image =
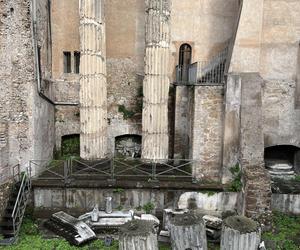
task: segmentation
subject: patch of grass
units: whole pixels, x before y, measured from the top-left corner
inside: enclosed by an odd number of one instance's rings
[[[208,242],[208,250],[220,250],[220,244],[219,244]]]
[[[149,202],[145,204],[144,203],[143,210],[147,213],[145,214],[149,214],[154,210],[155,206],[153,203]]]
[[[159,250],[171,250],[171,246],[169,244],[161,243],[159,245]]]
[[[263,232],[262,239],[266,241],[268,245],[273,245],[278,250],[300,250],[300,216],[291,216],[278,212],[273,213],[272,221],[273,225],[271,231]]]
[[[103,241],[99,240],[94,241],[82,247],[71,246],[67,241],[61,238],[55,239],[44,239],[40,233],[38,229],[37,223],[33,220],[29,218],[25,218],[22,225],[19,237],[18,243],[11,246],[0,246],[0,249],[11,250],[80,250],[78,249],[85,250],[118,250],[118,242],[114,241],[112,247],[105,247]]]

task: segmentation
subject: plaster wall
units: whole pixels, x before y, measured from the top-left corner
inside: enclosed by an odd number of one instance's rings
[[[0,87],[1,88],[0,95],[1,99],[0,106],[0,120],[2,136],[2,146],[0,150],[1,160],[4,163],[3,168],[7,165],[11,167],[19,162],[22,169],[27,166],[30,159],[48,159],[52,157],[53,147],[54,126],[53,122],[54,116],[54,108],[38,96],[37,89],[37,85],[35,77],[34,56],[32,34],[32,26],[30,1],[1,1],[1,18],[0,27],[1,37],[0,52],[1,64],[0,77],[2,81]],[[49,22],[47,12],[47,0],[37,1],[37,32],[38,30],[37,42],[41,49],[41,60],[44,66],[41,70],[43,78],[49,74],[49,67],[50,60],[48,52],[49,44],[49,37],[48,26]]]
[[[300,94],[298,85],[299,81],[297,75],[299,71],[299,49],[300,25],[299,20],[300,2],[296,0],[282,0],[274,1],[268,0],[260,1],[244,0],[231,61],[229,71],[232,73],[255,72],[260,74],[264,81],[262,87],[262,100],[264,144],[268,146],[283,144],[299,145],[299,133],[298,129],[300,120],[299,112],[297,105]]]
[[[200,1],[188,0],[172,0],[171,19],[171,37],[172,43],[171,50],[172,54],[170,66],[170,70],[174,78],[175,75],[175,67],[178,63],[179,57],[179,49],[182,44],[189,43],[192,47],[192,62],[203,61],[207,61],[224,49],[227,45],[234,32],[234,28],[239,8],[238,0],[204,0]]]

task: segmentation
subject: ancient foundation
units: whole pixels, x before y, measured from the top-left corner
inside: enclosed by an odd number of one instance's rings
[[[105,43],[105,27],[103,15],[103,0],[80,0],[80,35],[81,57],[80,72],[81,76],[80,83],[80,121],[81,125],[80,148],[80,154],[82,158],[89,160],[103,158],[107,155],[107,97],[106,74]]]
[[[168,147],[169,143],[168,128],[168,107],[169,85],[170,81],[168,75],[168,68],[170,53],[170,0],[146,0],[146,44],[145,67],[145,76],[143,86],[144,97],[143,108],[143,125],[142,158],[158,160],[168,159]]]

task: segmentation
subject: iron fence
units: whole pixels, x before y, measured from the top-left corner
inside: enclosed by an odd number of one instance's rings
[[[185,159],[150,160],[134,158],[110,158],[92,161],[88,161],[71,157],[69,160],[61,161],[50,161],[48,166],[44,167],[42,171],[38,170],[39,174],[32,177],[42,180],[59,180],[70,184],[75,178],[91,180],[95,178],[99,179],[111,180],[111,181],[132,179],[135,180],[141,180],[151,182],[156,182],[162,180],[169,181],[186,180],[196,182],[196,179],[193,174],[193,166],[196,162],[195,160]],[[30,166],[31,171],[35,168],[43,167],[45,161],[31,161]]]
[[[68,178],[69,174],[69,165],[68,161],[62,160],[50,160],[52,161],[46,160],[31,160],[29,163],[29,173],[31,178],[36,178],[48,180],[65,180]]]

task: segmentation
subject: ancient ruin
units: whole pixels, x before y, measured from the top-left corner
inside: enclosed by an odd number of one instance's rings
[[[220,243],[223,220],[230,215],[244,216],[259,221],[262,216],[277,211],[288,214],[300,214],[300,21],[300,0],[48,0],[0,0],[0,218],[0,232],[4,237],[0,244],[9,244],[17,240],[26,207],[31,207],[35,217],[48,219],[59,210],[93,228],[117,228],[133,219],[156,221],[160,225],[158,232],[147,234],[151,239],[158,237],[170,243],[170,224],[174,218],[193,212],[205,220],[190,227],[207,235],[208,241]],[[125,233],[122,249],[127,249],[128,237]],[[199,242],[204,242],[200,249],[206,249],[206,240],[202,236]],[[225,245],[232,241],[223,240]],[[156,242],[151,248],[157,249]],[[175,228],[177,234],[181,229]]]

